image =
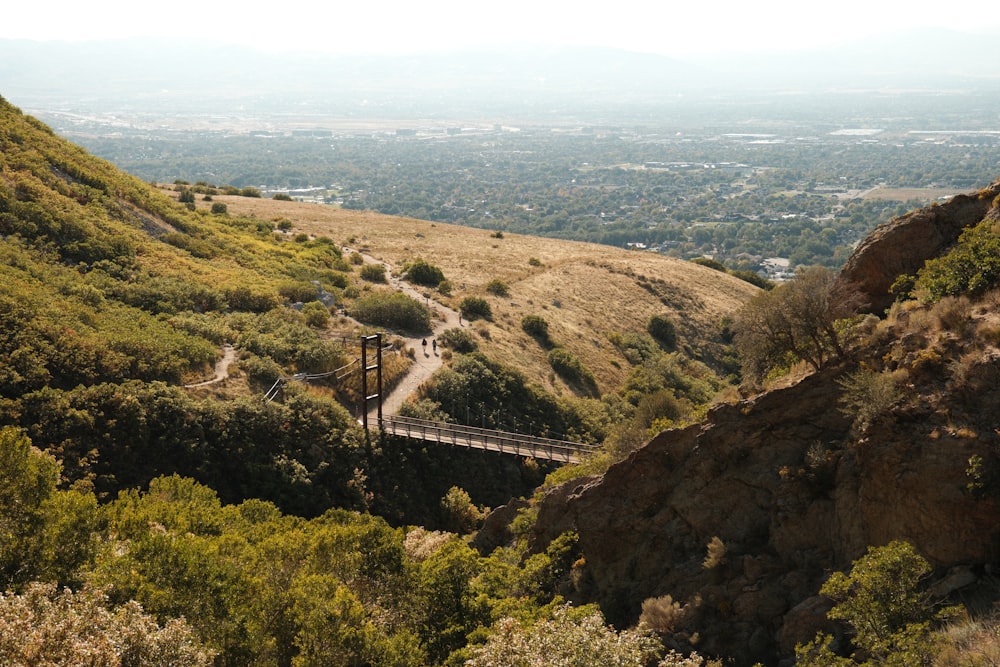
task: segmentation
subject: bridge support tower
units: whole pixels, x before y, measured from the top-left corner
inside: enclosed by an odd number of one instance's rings
[[[367,432],[369,428],[368,419],[370,401],[377,400],[377,418],[380,428],[383,420],[382,407],[383,378],[382,373],[382,334],[378,333],[373,335],[361,336],[362,395],[362,421],[363,427]],[[376,385],[374,393],[369,394],[369,375],[372,371],[376,371]],[[375,359],[373,364],[369,365],[368,356],[369,344],[375,342]]]

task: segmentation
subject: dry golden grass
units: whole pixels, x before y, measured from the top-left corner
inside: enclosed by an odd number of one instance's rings
[[[948,197],[960,193],[952,189],[942,188],[887,188],[877,187],[864,194],[864,199],[871,199],[901,201],[905,201],[913,199],[932,201],[942,197]]]
[[[700,266],[653,253],[630,251],[606,246],[505,233],[496,239],[491,231],[365,212],[349,211],[323,205],[234,196],[216,196],[213,201],[225,203],[231,215],[251,215],[270,222],[285,217],[294,224],[290,234],[326,235],[338,243],[363,252],[389,264],[396,272],[406,261],[421,258],[441,268],[453,289],[449,298],[429,289],[423,291],[433,300],[456,309],[463,296],[484,296],[492,305],[493,321],[472,323],[472,330],[489,336],[476,338],[485,354],[521,371],[531,380],[558,392],[568,390],[551,372],[544,349],[520,329],[523,315],[539,315],[548,322],[551,339],[580,358],[595,376],[601,393],[619,386],[628,373],[628,364],[608,340],[608,333],[644,331],[649,318],[658,312],[670,315],[676,322],[681,345],[696,350],[718,335],[720,321],[756,293],[757,288],[725,274]],[[487,293],[484,286],[495,278],[509,285],[509,296],[500,299]],[[212,204],[200,201],[199,208]]]

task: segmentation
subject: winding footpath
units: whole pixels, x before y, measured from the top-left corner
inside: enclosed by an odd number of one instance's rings
[[[389,277],[388,282],[391,287],[419,301],[423,300],[431,312],[432,332],[428,337],[398,336],[403,339],[406,347],[413,350],[413,361],[406,373],[388,394],[383,396],[382,405],[383,416],[395,415],[407,399],[442,366],[441,347],[435,345],[436,338],[446,329],[464,326],[459,313],[436,302],[432,304],[429,297],[408,283],[395,277]],[[227,344],[222,347],[223,356],[216,363],[213,379],[182,386],[186,388],[195,388],[207,386],[224,381],[229,377],[229,369],[238,356],[233,345]],[[379,264],[385,267],[387,276],[391,276],[391,269],[386,263],[359,252],[366,263]],[[377,419],[377,405],[369,410],[369,419]],[[345,247],[345,253],[352,253],[356,251]]]
[[[431,302],[430,298],[412,285],[392,276],[391,268],[386,263],[359,252],[366,263],[380,264],[385,267],[390,287],[419,301],[423,300],[431,312],[432,332],[428,337],[414,337],[400,336],[414,353],[414,362],[403,377],[395,386],[389,394],[383,396],[382,405],[383,416],[395,415],[407,399],[442,366],[441,347],[435,348],[433,341],[446,329],[464,326],[459,313],[436,302]],[[377,405],[369,410],[369,420],[377,419]],[[349,254],[355,251],[345,246],[344,252]]]
[[[229,368],[236,359],[236,350],[232,345],[227,344],[222,347],[223,353],[222,358],[217,361],[215,366],[214,375],[212,379],[197,383],[182,385],[186,388],[194,388],[206,386],[226,380],[229,376]]]

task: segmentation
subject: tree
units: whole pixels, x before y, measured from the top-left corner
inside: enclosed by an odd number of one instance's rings
[[[94,545],[92,529],[95,521],[96,501],[93,495],[74,491],[58,491],[56,487],[61,466],[54,458],[33,447],[27,436],[17,428],[5,427],[0,432],[0,522],[0,584],[4,589],[36,578],[43,578],[69,583],[76,569],[90,558]]]
[[[90,588],[76,594],[68,589],[57,591],[55,585],[32,583],[22,595],[0,594],[0,665],[89,665],[95,667],[137,667],[141,665],[206,666],[213,664],[213,652],[202,645],[192,630],[183,619],[168,620],[162,627],[134,601],[117,608],[111,608],[105,595]]]
[[[845,621],[854,632],[853,641],[867,659],[863,664],[904,666],[927,664],[934,648],[931,636],[931,624],[937,618],[946,616],[950,609],[938,614],[921,584],[931,570],[930,564],[907,542],[894,541],[885,546],[869,548],[867,554],[853,563],[850,574],[835,572],[820,589],[820,593],[833,599],[837,603],[827,614],[829,618]],[[796,647],[797,664],[809,667],[825,667],[856,664],[852,661],[837,656],[831,647],[831,637],[819,635],[811,644]]]
[[[551,619],[542,620],[525,627],[512,618],[500,619],[486,644],[475,649],[473,658],[466,663],[472,667],[528,667],[534,665],[563,665],[567,667],[640,667],[651,663],[662,650],[661,643],[646,629],[625,630],[619,633],[605,624],[601,613],[590,608],[575,609],[567,605],[556,609]],[[657,664],[663,667],[699,667],[705,663],[696,654],[686,658],[672,652]]]
[[[778,286],[774,290],[758,293],[738,313],[734,324],[736,346],[741,358],[744,376],[753,381],[760,381],[771,371],[795,360],[803,360],[817,370],[844,354],[842,338],[835,324],[839,316],[851,314],[850,299],[834,304],[830,296],[835,274],[823,267],[816,267],[800,271],[793,280]]]

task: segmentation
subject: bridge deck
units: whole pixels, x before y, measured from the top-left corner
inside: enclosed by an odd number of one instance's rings
[[[578,462],[580,456],[596,449],[593,445],[474,427],[398,416],[386,416],[381,421],[381,429],[388,434],[455,446],[460,446],[534,458],[569,463]]]

